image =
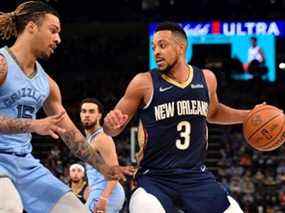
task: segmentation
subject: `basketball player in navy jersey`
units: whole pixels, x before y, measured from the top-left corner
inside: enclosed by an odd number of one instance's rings
[[[130,199],[130,213],[137,213],[147,212],[156,213],[171,213],[175,212],[174,200],[178,200],[182,205],[182,209],[188,213],[213,213],[232,212],[237,213],[242,212],[239,206],[224,190],[204,164],[204,160],[207,147],[207,122],[219,124],[240,124],[247,116],[250,111],[233,109],[220,103],[216,94],[217,84],[215,75],[209,70],[201,70],[186,63],[187,35],[179,25],[174,23],[162,23],[157,26],[153,39],[153,50],[158,68],[149,72],[137,74],[129,84],[124,95],[113,110],[108,113],[104,120],[104,131],[114,137],[119,134],[138,110],[145,132],[145,140],[140,167],[136,175],[136,179],[138,187]]]
[[[101,157],[85,140],[68,116],[62,104],[60,91],[55,81],[47,75],[36,59],[43,58],[49,58],[61,41],[59,34],[61,28],[58,13],[46,4],[40,1],[29,1],[19,5],[14,12],[6,13],[0,13],[0,36],[4,39],[8,39],[12,36],[16,36],[16,42],[10,47],[4,47],[0,49],[0,212],[22,212],[22,206],[30,213],[61,212],[70,213],[87,212],[87,210],[79,200],[71,193],[69,188],[54,176],[36,159],[32,156],[31,133],[33,132],[44,135],[50,135],[57,138],[58,134],[74,154],[96,168],[108,178],[115,179],[124,178],[123,172],[129,173],[127,169],[116,166],[109,167]],[[37,112],[42,106],[49,117],[45,119],[35,120]]]

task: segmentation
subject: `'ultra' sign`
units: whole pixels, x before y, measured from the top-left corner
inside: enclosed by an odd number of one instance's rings
[[[253,34],[258,35],[263,35],[272,34],[276,36],[280,36],[282,31],[283,35],[284,33],[284,22],[223,22],[222,21],[220,30],[221,34],[228,35],[249,35]]]
[[[226,22],[215,20],[217,21],[203,22],[187,22],[181,23],[188,36],[201,36],[211,34],[220,34],[229,36],[238,35],[269,35],[274,34],[272,35],[278,36],[285,37],[285,21],[263,21],[253,22],[249,21],[243,22]],[[150,33],[153,34],[156,24],[150,24]]]

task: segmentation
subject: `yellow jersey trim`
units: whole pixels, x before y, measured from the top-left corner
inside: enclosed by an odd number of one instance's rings
[[[165,74],[162,74],[161,77],[166,81],[169,83],[174,85],[178,87],[183,89],[185,88],[192,82],[193,78],[193,69],[191,65],[187,65],[189,66],[188,72],[189,70],[188,79],[186,81],[181,83],[174,80]]]

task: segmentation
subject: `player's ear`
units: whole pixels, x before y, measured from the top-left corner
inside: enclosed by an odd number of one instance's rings
[[[98,121],[100,121],[102,117],[102,114],[100,112],[98,115]]]
[[[185,40],[179,37],[177,37],[176,40],[177,46],[179,53],[180,54],[184,54],[186,51],[187,45],[185,41],[183,41]]]
[[[25,28],[28,32],[32,34],[36,32],[37,29],[38,31],[38,27],[36,23],[32,21],[29,21],[26,26]]]
[[[179,41],[178,44],[179,50],[179,54],[182,55],[186,52],[186,46],[185,42],[181,41]]]

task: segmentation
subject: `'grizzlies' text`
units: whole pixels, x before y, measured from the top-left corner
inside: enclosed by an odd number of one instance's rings
[[[43,100],[45,97],[38,91],[31,88],[22,88],[17,91],[4,100],[4,103],[6,107],[8,107],[15,103],[18,100],[24,97],[28,97],[33,99],[37,104],[39,104],[44,101]]]

